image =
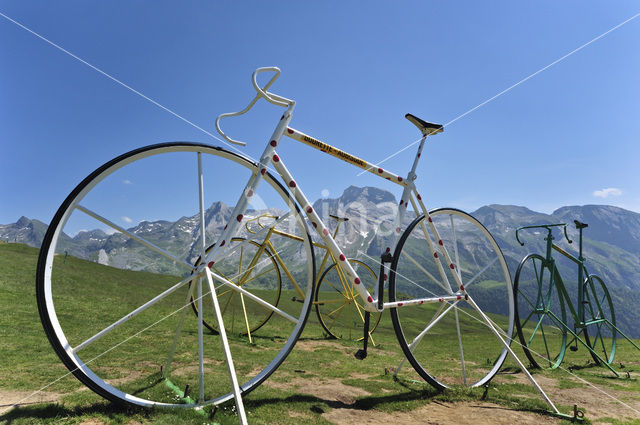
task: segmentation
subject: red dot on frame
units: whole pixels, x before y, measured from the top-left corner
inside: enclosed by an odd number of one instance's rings
[[[266,169],[264,168],[262,169],[260,170],[262,171],[260,171],[262,175],[265,175],[266,171]]]
[[[453,270],[454,268],[455,270],[455,267],[453,263],[451,263],[449,267]]]
[[[297,186],[296,185],[295,181],[291,181],[289,184],[289,186],[293,188]]]
[[[220,247],[224,246],[226,242],[227,241],[223,240],[220,245]]]
[[[247,195],[247,197],[252,197],[254,194],[253,190],[248,190]]]
[[[399,182],[403,181],[403,178],[399,176],[398,175],[397,179]]]
[[[383,277],[383,281],[386,281],[388,277],[387,274],[384,274]]]
[[[341,254],[339,258],[340,258],[341,261],[345,261],[346,258],[344,254]]]
[[[360,284],[361,282],[359,278],[355,278],[354,281],[355,284]]]
[[[307,212],[308,213],[312,213],[313,211],[313,209],[310,205],[309,208],[308,206],[306,210]]]
[[[398,303],[398,307],[402,307],[404,304],[402,303]]]
[[[211,268],[213,267],[214,263],[213,261],[212,261],[208,263],[208,267]]]
[[[438,258],[438,254],[436,253],[432,254],[434,255],[434,258]]]
[[[273,161],[275,162],[279,162],[279,160],[280,160],[278,155],[276,154],[277,155],[273,155]]]
[[[287,130],[289,134],[293,134],[294,132],[291,128],[287,128]]]
[[[328,235],[329,233],[328,229],[325,228],[323,231],[324,236],[325,235]]]
[[[313,222],[312,223],[313,227],[316,228],[317,228],[317,223]]]
[[[438,242],[440,246],[443,246],[443,241],[440,239]]]
[[[373,299],[370,295],[367,300],[369,301],[367,302],[371,302],[369,303],[373,302]]]
[[[276,147],[277,145],[277,141],[275,140],[271,140],[270,144],[271,146]]]
[[[238,222],[241,222],[243,218],[243,216],[244,215],[240,214],[236,217]]]
[[[429,216],[428,220],[430,223],[433,222],[432,218],[430,217]]]
[[[418,200],[422,200],[421,195],[419,194],[417,194],[417,198]]]
[[[378,168],[378,172],[381,173],[383,173],[383,169],[382,168]]]

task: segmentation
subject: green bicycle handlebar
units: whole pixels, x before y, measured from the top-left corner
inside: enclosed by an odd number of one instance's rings
[[[563,225],[564,235],[567,240],[569,244],[573,242],[568,236],[567,231],[567,223],[558,223],[556,224],[537,225],[527,226],[523,226],[516,229],[516,240],[519,242],[521,246],[524,246],[524,242],[519,239],[518,232],[525,229],[540,228],[546,228],[550,237],[552,231],[551,227],[559,227]]]

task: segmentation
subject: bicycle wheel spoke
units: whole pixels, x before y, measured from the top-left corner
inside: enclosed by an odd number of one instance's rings
[[[466,283],[464,285],[467,290],[480,276],[484,274],[485,271],[489,269],[489,267],[493,266],[498,260],[498,258],[496,257],[484,267],[471,279]],[[461,276],[460,279],[462,280]]]
[[[532,311],[535,311],[537,307],[529,300],[529,296],[528,298],[521,290],[518,294],[518,297],[524,299],[527,303],[531,307]]]
[[[275,270],[275,266],[272,266],[272,267],[260,273],[261,274],[254,275],[250,278],[246,279],[242,282],[240,286],[246,286],[246,284],[250,283],[250,282],[260,278],[261,277]]]
[[[534,313],[535,313],[535,310],[532,310],[523,322],[521,322],[523,328],[524,327],[525,327]]]
[[[116,328],[160,301],[194,279],[194,276],[190,276],[166,290],[144,304],[132,311],[94,335],[72,349],[72,353],[76,353],[90,344],[109,333]]]
[[[448,305],[445,311],[443,311],[439,316],[438,314],[444,306],[444,302],[441,307],[434,315],[431,320],[427,325],[414,339],[409,345],[409,348],[413,351],[417,346],[423,338],[430,330],[458,304],[458,300]]]
[[[552,366],[551,359],[551,355],[549,351],[548,345],[543,325],[541,328],[541,332],[544,343],[545,349],[547,355],[546,359],[548,362],[550,367]]]
[[[133,233],[128,231],[96,213],[78,204],[75,208],[81,211],[106,225],[136,241],[160,254],[166,258],[171,260],[190,271],[194,270],[193,266],[179,259],[172,254],[139,236]]]
[[[462,367],[462,371],[463,381],[466,386],[467,384],[466,368],[465,364],[464,357],[464,352],[463,348],[462,339],[458,314],[458,309],[455,309],[455,317],[457,334],[459,345],[460,355]]]
[[[415,260],[411,255],[404,251],[402,251],[401,254],[406,257],[414,264],[416,268],[422,272],[446,292],[449,294],[453,293],[450,287],[445,286]],[[411,282],[416,286],[422,289],[427,290],[414,282]]]
[[[333,327],[338,319],[344,311],[345,307],[349,304],[345,303],[341,305],[341,306],[327,314],[328,317],[333,318],[332,322],[328,325],[328,329],[334,328]]]
[[[530,347],[531,343],[537,332],[541,327],[542,323],[542,319],[543,321],[545,314],[544,316],[544,313],[538,316],[538,321],[526,345]]]
[[[327,285],[335,291],[339,293],[345,300],[348,300],[348,298],[343,291],[342,291],[335,285],[330,281],[327,281],[325,284]]]
[[[187,291],[187,294],[178,323],[171,348],[166,362],[163,371],[163,378],[167,377],[169,373],[173,359],[184,321],[188,309],[186,307],[188,306],[193,295],[193,285],[190,285]]]
[[[229,287],[234,291],[241,293],[261,305],[271,310],[286,319],[292,322],[297,324],[298,320],[280,309],[272,305],[268,302],[251,293],[236,285],[232,282],[228,280],[223,277],[212,272],[213,277]]]
[[[225,312],[226,314],[227,309],[231,303],[231,301],[235,295],[236,293],[231,290],[229,290],[230,294],[227,298],[225,302],[224,306],[221,310],[222,315],[224,316]],[[220,296],[217,297],[220,298]]]
[[[342,269],[338,263],[334,263],[336,264],[335,270],[336,269],[340,283],[340,284],[343,289],[345,296],[348,300],[351,300],[355,298],[355,296],[350,284],[347,284],[348,280]]]

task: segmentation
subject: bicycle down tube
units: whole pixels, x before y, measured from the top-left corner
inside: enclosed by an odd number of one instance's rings
[[[373,174],[404,187],[397,215],[394,243],[402,232],[401,223],[410,201],[414,208],[419,207],[416,211],[426,216],[429,223],[431,233],[437,242],[442,246],[442,241],[437,230],[430,219],[428,211],[414,186],[415,172],[427,135],[422,137],[412,168],[406,179],[394,173],[372,165],[368,162],[311,137],[288,126],[294,105],[290,105],[278,124],[261,158],[260,171],[251,177],[231,216],[232,218],[215,247],[207,256],[207,264],[213,264],[216,260],[217,248],[222,247],[236,232],[248,205],[248,200],[255,191],[268,166],[272,165],[280,176],[333,256],[340,260],[340,264],[347,276],[355,285],[367,311],[377,312],[385,309],[433,302],[458,301],[466,296],[461,280],[457,273],[452,274],[455,280],[455,287],[451,285],[445,272],[445,268],[439,258],[426,228],[422,228],[429,247],[438,260],[439,273],[448,287],[443,287],[448,295],[425,298],[419,298],[397,302],[383,303],[382,310],[378,308],[377,301],[361,283],[361,279],[348,261],[344,253],[331,236],[329,230],[315,210],[275,150],[283,134],[291,138],[344,161],[364,169]],[[442,247],[442,251],[447,266],[453,271],[457,268],[446,249]],[[394,247],[387,247],[387,252],[391,252]]]

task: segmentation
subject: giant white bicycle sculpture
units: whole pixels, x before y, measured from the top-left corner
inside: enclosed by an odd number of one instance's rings
[[[143,406],[196,407],[221,404],[234,398],[242,421],[246,421],[241,398],[268,378],[290,353],[300,335],[313,303],[316,266],[311,232],[328,249],[347,285],[335,291],[336,295],[356,294],[362,299],[357,311],[365,325],[363,349],[356,356],[366,358],[369,315],[389,309],[399,344],[416,374],[439,389],[454,385],[479,386],[491,381],[509,353],[514,323],[514,309],[510,274],[500,248],[485,227],[470,215],[453,208],[429,210],[415,186],[416,174],[427,136],[443,132],[443,127],[406,114],[422,134],[413,163],[405,176],[375,166],[291,127],[295,102],[268,91],[281,72],[276,67],[256,69],[251,80],[258,95],[240,112],[220,115],[215,123],[220,134],[231,143],[243,144],[226,136],[219,126],[220,119],[248,112],[260,98],[285,109],[258,162],[223,148],[202,143],[174,142],[142,147],[111,160],[93,172],[74,189],[55,214],[42,245],[37,272],[37,299],[43,326],[54,349],[69,370],[88,387],[108,400]],[[371,293],[347,257],[279,155],[278,148],[287,138],[326,153],[397,185],[402,189],[396,219],[380,253],[381,273]],[[131,273],[109,268],[83,273],[81,261],[64,261],[61,251],[75,256],[73,228],[98,225],[111,229],[113,246],[102,249],[97,260],[121,267],[153,270],[157,273],[138,272],[132,284]],[[160,221],[146,222],[134,229],[124,228],[129,216],[157,220],[158,211],[171,211],[178,224]],[[244,224],[267,212],[270,220],[261,219],[260,231],[245,233]],[[447,175],[429,175],[427,186],[447,185]],[[203,322],[215,325],[220,337],[204,335]],[[265,86],[258,85],[259,73],[275,72]],[[194,301],[198,315],[186,314]],[[272,284],[276,280],[283,282],[277,292]],[[288,271],[284,277],[279,274],[284,264]],[[107,235],[86,234],[99,239]]]

